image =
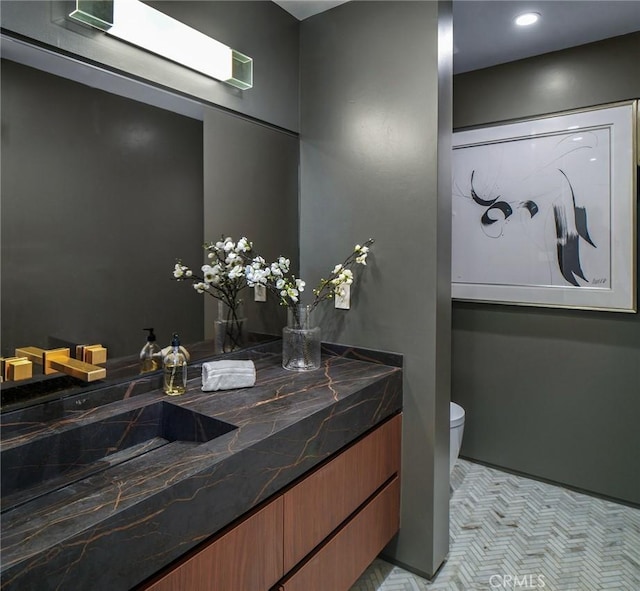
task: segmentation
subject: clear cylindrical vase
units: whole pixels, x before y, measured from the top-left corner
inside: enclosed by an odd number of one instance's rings
[[[246,331],[245,327],[246,323],[242,301],[235,302],[235,307],[231,307],[224,302],[220,300],[217,303],[217,318],[214,323],[214,352],[217,354],[230,352],[244,348],[246,345]]]
[[[287,327],[283,328],[283,342],[282,365],[284,369],[292,371],[310,371],[320,368],[321,350],[321,328],[313,324],[312,311],[309,306],[300,305],[288,308],[288,322]]]

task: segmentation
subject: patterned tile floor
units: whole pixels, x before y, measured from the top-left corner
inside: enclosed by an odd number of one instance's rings
[[[377,559],[349,591],[491,591],[495,590],[594,591],[640,591],[640,510],[577,493],[560,487],[513,475],[463,460],[458,460],[451,477],[450,520],[450,551],[446,562],[431,582]]]

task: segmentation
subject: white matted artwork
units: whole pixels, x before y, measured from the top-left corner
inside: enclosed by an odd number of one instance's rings
[[[637,101],[565,114],[527,121],[453,133],[452,226],[452,295],[455,299],[540,306],[636,312],[636,136]]]

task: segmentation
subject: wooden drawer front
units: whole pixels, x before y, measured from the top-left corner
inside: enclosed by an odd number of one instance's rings
[[[283,576],[282,563],[282,497],[279,497],[178,566],[146,587],[144,591],[216,591],[221,590],[264,591],[274,585]]]
[[[398,415],[385,423],[366,437],[302,481],[284,494],[284,572],[288,572],[321,542],[383,484],[400,470],[401,431],[401,416]]]
[[[282,582],[281,591],[307,591],[325,589],[333,591],[347,591],[364,571],[399,529],[400,484],[397,476],[350,521],[298,570]]]

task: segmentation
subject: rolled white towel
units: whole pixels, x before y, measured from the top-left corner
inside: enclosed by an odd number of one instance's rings
[[[254,362],[250,360],[222,360],[203,363],[202,368],[202,391],[212,391],[232,389],[250,387],[254,385],[256,380],[256,372]]]

